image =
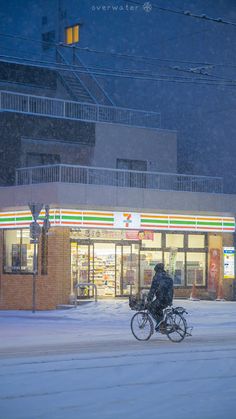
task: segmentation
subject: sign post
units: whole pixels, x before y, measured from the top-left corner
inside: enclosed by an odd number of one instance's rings
[[[43,218],[39,218],[40,213],[44,205],[45,204],[37,203],[29,203],[28,205],[31,211],[34,220],[30,225],[30,236],[32,240],[31,243],[35,244],[34,245],[33,260],[33,272],[32,295],[32,312],[35,313],[36,309],[36,286],[37,272],[38,262],[37,247],[39,242],[39,238],[41,234],[41,227],[37,220],[43,220],[43,225],[46,231],[48,231],[50,227],[49,215],[49,211],[50,209],[49,205],[45,205],[45,217]]]
[[[224,247],[223,252],[224,250],[224,279],[233,278],[235,277],[235,248],[233,247]]]

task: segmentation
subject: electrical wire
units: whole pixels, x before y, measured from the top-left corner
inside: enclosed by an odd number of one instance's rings
[[[60,47],[65,48],[72,49],[84,52],[89,52],[104,55],[109,55],[121,58],[130,59],[136,59],[134,60],[157,62],[155,61],[172,62],[186,64],[203,66],[226,67],[236,68],[236,65],[231,63],[215,63],[209,62],[199,61],[179,60],[178,58],[172,59],[167,59],[156,57],[144,56],[128,54],[102,50],[95,49],[87,47],[80,47],[74,44],[72,45],[68,45],[62,42],[57,43],[55,42],[49,42],[31,38],[23,37],[19,35],[13,34],[0,33],[0,36],[5,37],[9,37],[11,38],[24,40],[30,42],[34,42],[38,43],[42,45],[42,44],[53,47]]]
[[[101,77],[116,77],[130,79],[134,80],[134,79],[138,80],[149,81],[161,81],[177,83],[189,83],[198,85],[200,84],[209,86],[228,87],[236,87],[236,85],[232,84],[228,84],[228,82],[218,82],[215,80],[210,80],[187,78],[186,77],[182,79],[178,78],[168,75],[162,75],[150,76],[146,75],[142,76],[142,75],[125,74],[115,73],[111,71],[109,72],[104,72],[96,70],[92,74]],[[57,64],[52,63],[49,66],[47,61],[46,64],[48,65],[42,64],[42,61],[32,60],[27,59],[27,61],[30,61],[28,65],[35,67],[42,67],[53,70],[62,71],[67,71],[71,72],[71,68],[62,67]],[[9,58],[14,64],[19,64],[19,60],[22,58],[1,55],[0,56],[4,62],[9,62]],[[77,68],[73,72],[78,73],[87,74],[87,69],[82,70]]]
[[[210,74],[205,71],[206,67],[213,67],[211,66],[205,66],[198,68],[199,67],[193,68],[183,68],[176,66],[169,66],[158,64],[157,66],[167,70],[183,72],[187,73],[196,74],[202,76],[201,81],[205,76],[209,80],[220,80],[223,82],[232,83],[236,82],[234,79],[229,79],[214,74]],[[127,68],[117,69],[113,69],[95,65],[91,66],[86,65],[87,70],[93,71],[94,69],[104,71],[123,73],[138,74],[163,77],[166,75],[161,75],[157,73],[152,72],[149,70],[137,70],[133,69],[131,70]],[[37,62],[43,63],[47,65],[47,66],[51,64],[54,65],[59,65],[59,64],[54,61],[53,62],[42,60],[37,60]],[[74,70],[83,69],[82,66],[70,64],[69,71]],[[20,56],[22,57],[14,57],[14,59],[18,59],[26,61],[32,61],[32,57]],[[63,69],[63,65],[67,71],[68,69],[68,64],[60,64],[60,68]],[[2,49],[7,50],[13,50],[13,48],[7,48],[3,47]],[[175,78],[179,78],[181,76],[175,76]],[[204,73],[201,71],[204,70]],[[54,59],[54,54],[53,57]]]
[[[215,18],[208,16],[205,14],[198,15],[188,10],[184,11],[185,10],[178,10],[165,7],[158,6],[157,4],[150,3],[150,7],[156,9],[161,10],[161,11],[170,13],[182,15],[188,17],[190,17],[207,21],[211,21],[220,24],[230,25],[236,27],[236,23],[234,22],[228,21],[224,19],[220,18]],[[144,7],[144,4],[137,1],[131,0],[123,0],[126,2],[138,5]]]

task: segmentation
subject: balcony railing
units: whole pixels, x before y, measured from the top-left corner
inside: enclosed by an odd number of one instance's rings
[[[126,170],[106,168],[96,167],[80,166],[66,165],[61,164],[54,165],[20,168],[16,170],[16,185],[23,185],[45,183],[56,182],[73,183],[91,185],[104,185],[117,187],[136,188],[167,190],[212,193],[223,193],[223,182],[222,178],[216,177],[211,177],[188,175],[141,171]]]
[[[85,121],[115,123],[141,127],[156,128],[160,128],[160,114],[155,112],[137,110],[117,107],[92,104],[81,102],[69,101],[58,99],[31,95],[23,94],[2,90],[0,92],[0,110],[21,113],[69,119]]]

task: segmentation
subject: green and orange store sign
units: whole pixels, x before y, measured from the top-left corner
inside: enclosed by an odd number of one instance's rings
[[[67,226],[85,228],[97,228],[135,230],[158,230],[213,232],[229,232],[233,233],[235,230],[235,218],[233,217],[190,215],[163,214],[127,212],[78,210],[70,209],[50,209],[50,221],[52,227]],[[19,228],[27,228],[33,220],[30,210],[24,211],[9,211],[0,213],[0,229]],[[44,211],[42,210],[40,217],[44,217]],[[42,222],[39,218],[39,223]]]

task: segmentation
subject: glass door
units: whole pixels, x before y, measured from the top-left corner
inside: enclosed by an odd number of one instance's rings
[[[98,296],[103,297],[114,297],[115,293],[115,243],[94,242],[94,255],[93,262],[94,260],[93,269],[93,275],[94,283],[97,287]]]
[[[84,284],[92,281],[92,274],[91,267],[93,264],[93,246],[87,241],[82,242],[77,241],[75,242],[71,242],[71,291],[72,293],[76,284]],[[87,297],[91,296],[92,290],[85,287],[80,287],[82,288],[78,288],[78,295],[83,297]]]
[[[123,244],[116,244],[116,278],[115,295],[117,296],[130,295],[138,292],[139,286],[139,243],[129,243]]]

